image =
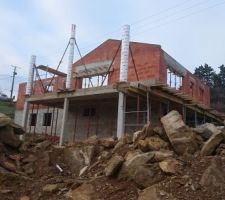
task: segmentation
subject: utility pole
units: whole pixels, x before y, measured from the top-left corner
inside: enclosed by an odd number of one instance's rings
[[[12,97],[13,93],[14,85],[15,77],[17,74],[16,69],[19,67],[17,66],[11,66],[14,68],[13,72],[13,76],[11,88],[10,93],[10,100],[13,101],[13,95]]]

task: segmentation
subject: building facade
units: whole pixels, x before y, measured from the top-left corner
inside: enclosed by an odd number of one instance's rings
[[[210,110],[210,92],[209,88],[184,67],[162,49],[160,45],[133,42],[129,42],[129,53],[128,62],[127,81],[120,81],[121,65],[121,41],[109,39],[96,48],[79,60],[74,63],[72,67],[72,86],[68,89],[66,85],[67,74],[52,71],[55,77],[42,80],[34,80],[32,93],[28,97],[26,94],[27,83],[20,83],[16,108],[15,121],[20,124],[25,123],[27,132],[46,134],[54,136],[63,136],[63,141],[81,140],[95,134],[101,137],[108,136],[118,136],[118,117],[121,105],[123,107],[122,115],[123,119],[124,133],[131,133],[141,128],[145,123],[150,122],[154,125],[160,125],[160,118],[169,111],[174,109],[179,111],[188,125],[193,126],[209,121],[213,121],[219,123],[224,119],[224,115],[216,111]],[[25,101],[28,105],[27,120],[23,121]],[[118,99],[121,94],[125,95],[125,99],[120,106]]]

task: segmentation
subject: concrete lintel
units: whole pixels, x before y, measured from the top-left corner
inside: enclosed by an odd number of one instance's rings
[[[49,93],[41,95],[36,96],[32,96],[28,98],[27,99],[28,102],[33,102],[50,101],[52,100],[57,101],[63,101],[64,98],[72,98],[89,96],[100,95],[105,95],[109,94],[118,93],[117,89],[114,89],[113,86],[108,86],[104,87],[99,87],[91,88],[79,89],[74,92],[55,93]]]

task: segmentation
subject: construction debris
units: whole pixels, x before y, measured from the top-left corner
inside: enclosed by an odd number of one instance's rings
[[[99,138],[95,135],[83,141],[61,147],[56,144],[52,143],[43,135],[37,135],[25,134],[22,127],[12,123],[10,118],[1,114],[0,120],[1,124],[0,131],[0,199],[11,200],[50,200],[48,199],[61,200],[65,199],[72,200],[93,200],[97,199],[118,200],[146,200],[150,199],[161,200],[179,200],[200,199],[208,200],[212,199],[219,200],[224,199],[225,193],[225,149],[224,134],[225,130],[217,127],[211,124],[205,124],[192,129],[184,123],[179,113],[175,111],[172,111],[161,119],[163,127],[153,127],[149,124],[145,125],[143,129],[137,132],[132,136],[127,135],[120,139],[114,138]],[[24,132],[24,142],[20,141],[18,136]]]

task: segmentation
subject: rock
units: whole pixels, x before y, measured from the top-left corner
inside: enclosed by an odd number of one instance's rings
[[[44,140],[44,141],[37,144],[36,143],[35,149],[39,149],[43,151],[46,150],[50,145],[51,147],[51,142],[48,140]]]
[[[59,186],[57,185],[59,184],[48,184],[46,185],[42,188],[43,192],[47,192],[51,193],[57,191]]]
[[[24,172],[28,175],[35,173],[34,172],[34,167],[33,163],[28,163],[24,165],[23,164],[23,168],[22,166]]]
[[[5,127],[5,126],[10,124],[11,120],[11,118],[2,113],[0,113],[0,127]]]
[[[119,140],[115,146],[114,147],[113,152],[115,152],[119,149],[123,147],[125,145],[123,141]]]
[[[86,144],[93,145],[97,145],[98,143],[98,139],[96,135],[94,135],[86,139],[83,143]]]
[[[24,196],[19,199],[21,200],[29,200],[31,199],[27,196]]]
[[[82,154],[84,159],[84,164],[90,166],[95,155],[96,151],[96,147],[92,145],[87,145],[89,146],[84,146],[82,150],[81,149],[80,154]]]
[[[132,177],[134,174],[138,166],[146,164],[149,161],[154,158],[154,153],[150,152],[146,152],[148,153],[135,153],[132,157],[131,153],[129,157],[128,155],[127,158],[125,162],[123,164],[121,169],[119,173],[119,178]]]
[[[220,131],[216,132],[204,143],[204,144],[201,150],[200,154],[203,156],[207,156],[212,154],[216,148],[221,143],[224,138],[224,136],[222,132]]]
[[[162,190],[160,190],[157,184],[156,184],[152,186],[147,188],[140,192],[138,199],[139,200],[161,200],[165,199],[170,200],[176,200],[176,198],[175,198],[170,194],[169,194]],[[161,195],[162,194],[164,195]]]
[[[221,143],[217,149],[216,150],[216,154],[218,155],[225,156],[225,144]]]
[[[182,165],[181,162],[180,162],[173,158],[169,158],[165,159],[166,160],[160,162],[159,165],[162,171],[166,173],[173,174],[175,174],[181,165]]]
[[[154,127],[153,130],[155,134],[156,135],[157,135],[162,139],[167,142],[169,142],[169,140],[163,128],[158,126],[159,127]]]
[[[204,124],[203,124],[192,129],[195,132],[200,135],[203,139],[207,140],[208,139],[215,133],[216,134],[220,132],[214,124],[210,123],[206,123]]]
[[[149,150],[149,146],[147,141],[145,140],[140,139],[139,141],[138,139],[137,146],[142,152],[148,152]]]
[[[84,159],[83,155],[80,153],[81,149],[80,147],[69,147],[64,149],[64,156],[63,154],[64,159],[64,163],[69,167],[70,171],[76,174],[77,175],[78,175],[81,169],[85,166]]]
[[[105,147],[106,148],[113,148],[115,146],[116,142],[113,138],[102,138],[100,139],[99,140],[99,144]]]
[[[133,140],[132,138],[134,144],[138,139],[142,133],[142,131],[137,131],[133,133]]]
[[[96,190],[95,192],[95,188],[93,184],[89,183],[85,183],[83,184],[74,190],[68,193],[67,196],[71,198],[73,200],[94,200],[98,199],[98,196]]]
[[[201,178],[200,183],[203,186],[216,187],[223,188],[225,184],[225,177],[223,169],[221,169],[221,167],[213,161],[209,167],[205,170]]]
[[[120,168],[123,162],[124,162],[124,158],[122,156],[116,155],[115,156],[111,158],[108,162],[106,167],[104,171],[106,176],[112,176],[116,174]]]
[[[1,127],[0,130],[0,141],[5,144],[15,148],[18,148],[20,146],[21,142],[17,136],[15,135],[14,134],[13,128],[9,126],[4,126],[6,127]]]
[[[37,160],[36,156],[32,155],[29,155],[29,156],[23,159],[22,160],[23,163],[27,163],[34,162]]]
[[[15,172],[17,171],[16,165],[12,162],[5,160],[6,161],[1,161],[0,164],[1,166],[10,171]]]
[[[2,194],[12,193],[13,191],[14,190],[6,189],[1,189],[0,192]]]
[[[148,167],[150,166],[138,166],[136,170],[132,177],[133,181],[138,185],[138,187],[142,189],[150,186],[161,181],[162,180],[162,176],[159,176],[160,172],[159,166],[158,168],[155,163],[154,166]]]
[[[120,137],[119,141],[123,141],[124,144],[132,144],[133,142],[133,140],[132,135],[128,134],[124,135],[121,139]]]
[[[185,125],[180,114],[177,111],[173,110],[163,117],[161,119],[162,124],[169,139],[173,147],[177,154],[183,155],[184,154],[194,154],[198,149],[198,144],[196,139],[196,135],[189,127]]]
[[[155,151],[154,154],[154,161],[159,162],[171,157],[175,154],[173,153],[175,152],[167,150],[164,150],[160,151]]]
[[[168,149],[168,143],[161,139],[157,136],[151,136],[153,137],[149,137],[145,139],[147,141],[149,149],[152,150]]]
[[[13,122],[11,122],[10,125],[13,129],[15,134],[20,135],[24,134],[25,133],[25,129],[21,126]]]
[[[88,167],[89,166],[86,166],[84,167],[80,170],[79,177],[81,176],[87,171]]]
[[[133,134],[133,142],[136,143],[140,140],[143,140],[147,137],[153,136],[154,134],[153,128],[152,127],[150,123],[147,124],[146,123],[141,131],[138,131]]]
[[[153,150],[168,149],[168,143],[164,141],[160,138],[157,136],[150,136],[152,137],[148,137],[143,140],[144,139],[139,139],[137,143],[138,148],[140,148],[143,152],[147,152],[148,151]]]
[[[55,166],[55,165],[59,163],[63,163],[64,161],[64,153],[65,147],[63,146],[53,145],[51,149],[51,151],[48,151],[50,162],[50,164]]]

